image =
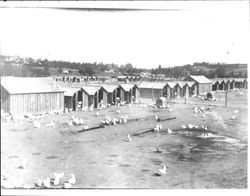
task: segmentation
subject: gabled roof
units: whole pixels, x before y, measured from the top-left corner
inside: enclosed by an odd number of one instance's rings
[[[139,84],[138,83],[138,87],[141,89],[142,88],[148,88],[153,89],[151,88],[156,89],[163,89],[166,84],[167,83],[153,82],[143,82]]]
[[[244,82],[245,79],[243,78],[235,78],[234,81],[237,82]]]
[[[167,82],[167,86],[171,87],[169,88],[174,88],[177,83],[173,81],[174,82]]]
[[[68,87],[63,87],[64,92],[64,96],[73,96],[76,92],[80,90],[80,88]]]
[[[188,87],[192,87],[194,84],[194,82],[191,82],[187,81],[186,84]]]
[[[124,90],[128,92],[129,91],[135,86],[132,84],[120,84],[119,86],[124,89]]]
[[[202,75],[189,75],[190,78],[195,81],[199,83],[204,83],[204,84],[208,83],[212,83],[213,82],[204,76]]]
[[[89,95],[95,95],[96,92],[100,90],[101,87],[97,86],[82,86],[82,90],[83,90]]]
[[[1,86],[2,86],[11,94],[19,94],[36,93],[55,92],[63,92],[63,89],[59,87],[58,83],[54,81],[51,77],[19,77],[7,76],[5,77],[1,77]]]
[[[214,84],[218,82],[220,85],[224,80],[221,78],[214,78],[209,80],[213,81],[212,82],[212,84]]]
[[[182,89],[186,84],[186,82],[184,81],[176,81],[176,85],[179,85]]]
[[[107,91],[109,93],[113,93],[113,92],[117,87],[118,89],[118,85],[110,85],[106,84],[108,85],[102,85],[100,86],[104,88],[103,89]]]

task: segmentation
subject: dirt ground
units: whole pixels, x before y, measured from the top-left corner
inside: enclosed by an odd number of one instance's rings
[[[70,178],[71,173],[75,173],[76,181],[72,188],[171,188],[178,189],[193,188],[247,188],[247,143],[248,139],[247,112],[247,90],[242,90],[243,94],[239,94],[239,91],[229,91],[228,96],[228,107],[211,106],[210,110],[205,113],[205,118],[201,113],[195,117],[193,112],[194,104],[175,104],[171,103],[172,111],[165,109],[157,109],[140,104],[134,104],[118,107],[113,107],[97,111],[101,114],[96,116],[96,111],[88,112],[78,112],[56,115],[47,115],[40,120],[42,128],[34,128],[31,119],[26,119],[20,123],[1,121],[1,172],[5,177],[1,184],[7,183],[12,184],[17,180],[23,178],[25,187],[35,188],[34,184],[39,179],[44,179],[48,176],[52,177],[54,172],[65,172],[63,181]],[[84,119],[85,125],[94,126],[100,124],[107,114],[118,117],[126,113],[130,119],[140,118],[138,121],[130,121],[125,124],[121,124],[79,133],[77,130],[83,130],[83,125],[70,127],[67,122],[73,115]],[[185,134],[181,127],[190,123],[201,126],[207,126],[209,131],[213,131],[213,137],[204,138]],[[148,130],[157,124],[162,124],[163,130],[159,132],[153,132],[133,137],[131,142],[127,142],[127,135]],[[166,175],[155,175],[164,163],[167,168]],[[155,114],[161,118],[176,117],[174,120],[155,122]],[[54,121],[55,127],[44,127],[50,121]],[[198,107],[206,103],[216,103],[200,100]],[[162,148],[161,154],[156,152],[156,148]],[[172,133],[166,132],[168,128],[174,129]],[[240,113],[233,114],[236,108]],[[235,119],[231,118],[235,114]]]

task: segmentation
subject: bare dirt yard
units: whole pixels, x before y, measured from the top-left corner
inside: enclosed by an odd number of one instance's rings
[[[43,180],[47,177],[53,178],[53,172],[65,172],[62,182],[68,180],[73,172],[76,177],[76,182],[71,188],[182,188],[247,188],[247,143],[248,139],[247,110],[247,90],[228,92],[228,106],[211,106],[209,110],[203,113],[198,113],[194,117],[194,110],[195,104],[171,104],[172,112],[167,109],[158,109],[141,104],[134,104],[117,107],[114,106],[106,109],[88,112],[82,111],[57,115],[47,115],[40,120],[41,128],[34,128],[32,121],[28,118],[19,123],[1,121],[1,180],[2,188],[11,186],[19,179],[25,187],[36,188],[35,184],[39,179]],[[119,124],[84,132],[76,132],[82,130],[84,125],[93,126],[99,125],[106,115],[118,118],[126,113],[130,120],[124,124]],[[182,125],[190,125],[206,126],[212,133],[205,137],[195,134],[182,128]],[[151,132],[137,136],[132,136],[132,141],[128,142],[128,134],[132,135],[139,132],[146,131],[156,126],[156,124],[161,124],[163,129],[159,132]],[[83,119],[85,124],[72,126],[67,125],[67,120],[71,119],[72,115]],[[207,104],[215,104],[216,101],[196,101],[197,107]],[[160,118],[176,117],[176,119],[158,122],[154,119],[156,115]],[[160,168],[166,164],[166,175],[158,175]],[[51,120],[56,124],[52,127],[45,127]],[[172,129],[172,133],[167,132],[168,127]],[[101,115],[96,115],[97,111]]]

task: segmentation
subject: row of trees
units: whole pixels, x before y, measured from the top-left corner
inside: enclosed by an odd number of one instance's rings
[[[45,59],[37,59],[16,57],[6,56],[0,56],[1,72],[1,76],[5,75],[24,76],[31,76],[35,77],[48,76],[50,75],[50,68],[57,68],[59,73],[61,73],[63,68],[74,69],[78,70],[79,74],[84,75],[102,75],[107,71],[112,70],[114,76],[119,75],[136,75],[142,72],[148,72],[154,74],[163,74],[169,78],[180,78],[185,77],[189,74],[196,75],[204,75],[210,78],[215,76],[220,77],[232,77],[232,75],[225,75],[225,68],[229,66],[232,67],[237,67],[239,64],[231,65],[224,64],[216,63],[218,64],[205,62],[199,63],[195,63],[192,65],[188,65],[169,67],[162,67],[160,64],[159,67],[155,69],[146,69],[136,68],[130,63],[123,65],[118,65],[113,63],[109,64],[99,63],[88,63],[84,62],[82,63],[62,61],[52,61]],[[247,77],[247,71],[244,74],[244,71],[240,77]],[[247,70],[247,65],[245,65],[246,69]]]

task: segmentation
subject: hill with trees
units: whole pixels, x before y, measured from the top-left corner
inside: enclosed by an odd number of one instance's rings
[[[62,69],[66,69],[77,70],[78,75],[85,75],[89,76],[94,75],[108,75],[112,76],[125,75],[138,75],[142,72],[147,72],[151,74],[164,74],[168,78],[179,78],[186,77],[188,74],[193,75],[204,75],[209,78],[218,77],[247,77],[247,64],[235,64],[213,63],[209,63],[205,62],[189,64],[181,66],[172,66],[174,67],[166,66],[164,67],[160,65],[157,69],[136,68],[130,63],[123,65],[98,63],[94,62],[94,63],[81,62],[53,61],[45,59],[22,58],[18,56],[5,56],[1,55],[0,58],[1,72],[1,76],[7,76],[9,75],[27,77],[38,77],[54,75],[58,75],[62,74]]]

